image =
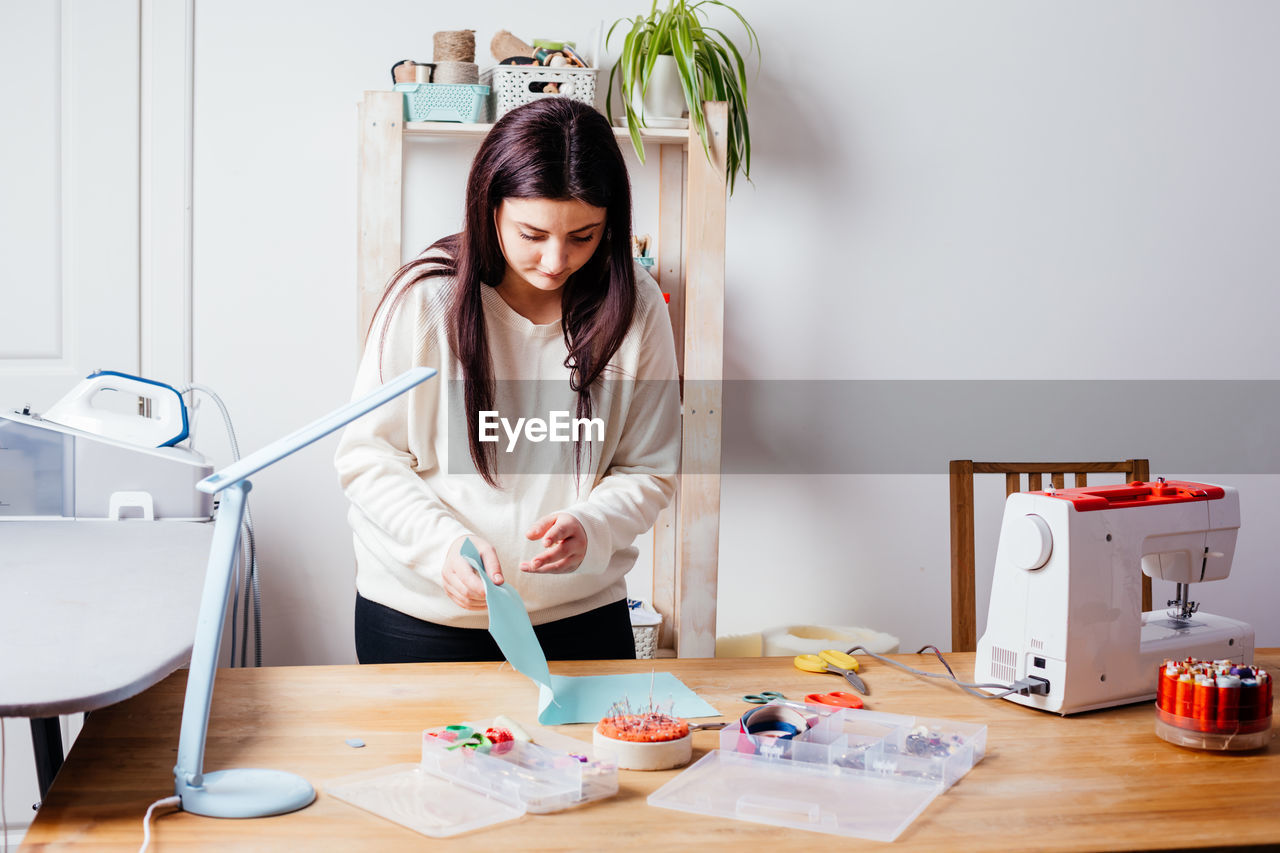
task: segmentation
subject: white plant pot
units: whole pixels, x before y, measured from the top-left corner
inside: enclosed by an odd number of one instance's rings
[[[647,90],[643,96],[643,111],[633,90],[632,105],[636,112],[642,112],[646,119],[678,119],[687,114],[687,107],[674,58],[669,55],[661,55],[657,57]]]

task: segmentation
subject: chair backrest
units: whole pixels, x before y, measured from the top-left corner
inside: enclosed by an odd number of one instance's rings
[[[1027,476],[1027,491],[1041,490],[1046,476],[1055,489],[1065,489],[1065,474],[1073,474],[1073,487],[1087,486],[1087,475],[1097,473],[1122,473],[1128,481],[1148,481],[1150,462],[1146,459],[1130,459],[1116,462],[1046,463],[1007,463],[954,460],[950,461],[952,636],[952,651],[974,651],[976,647],[976,623],[974,512],[974,474],[1004,474],[1006,479],[1006,496],[1022,490],[1022,474]],[[1143,611],[1151,610],[1151,580],[1143,575]]]

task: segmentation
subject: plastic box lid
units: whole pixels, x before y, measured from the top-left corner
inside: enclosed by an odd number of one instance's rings
[[[828,764],[769,759],[761,756],[714,750],[647,798],[650,805],[695,813],[880,841],[893,841],[943,790],[939,784],[889,776],[879,776]]]
[[[459,786],[448,780],[425,771],[419,764],[405,763],[381,768],[336,779],[325,784],[325,793],[371,813],[429,836],[448,837],[520,818],[525,812],[524,807],[493,799]]]

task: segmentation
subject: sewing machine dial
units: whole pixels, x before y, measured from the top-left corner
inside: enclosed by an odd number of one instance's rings
[[[1009,519],[1003,537],[1002,544],[1007,542],[1013,564],[1022,570],[1033,571],[1039,569],[1047,563],[1052,550],[1052,534],[1048,523],[1038,514],[1027,514],[1022,516]]]

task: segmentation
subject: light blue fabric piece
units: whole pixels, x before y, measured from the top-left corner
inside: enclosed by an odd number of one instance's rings
[[[489,620],[489,631],[508,661],[516,670],[549,689],[551,685],[551,678],[544,653],[535,634],[522,600],[515,588],[509,584],[495,585],[483,567],[482,558],[469,537],[463,544],[460,552],[485,583]]]
[[[651,700],[654,708],[684,718],[716,716],[720,713],[671,673],[628,673],[575,677],[551,675],[554,704],[540,709],[539,723],[549,725],[598,721],[607,715],[614,703],[625,699],[633,710],[638,711],[649,706]]]
[[[510,664],[539,686],[538,723],[545,725],[596,722],[606,715],[615,702],[626,700],[637,710],[650,704],[679,717],[717,716],[718,712],[671,673],[631,673],[575,677],[550,674],[545,656],[518,592],[510,584],[496,585],[484,570],[481,556],[471,541],[466,539],[460,552],[485,583],[489,620],[489,631]]]

